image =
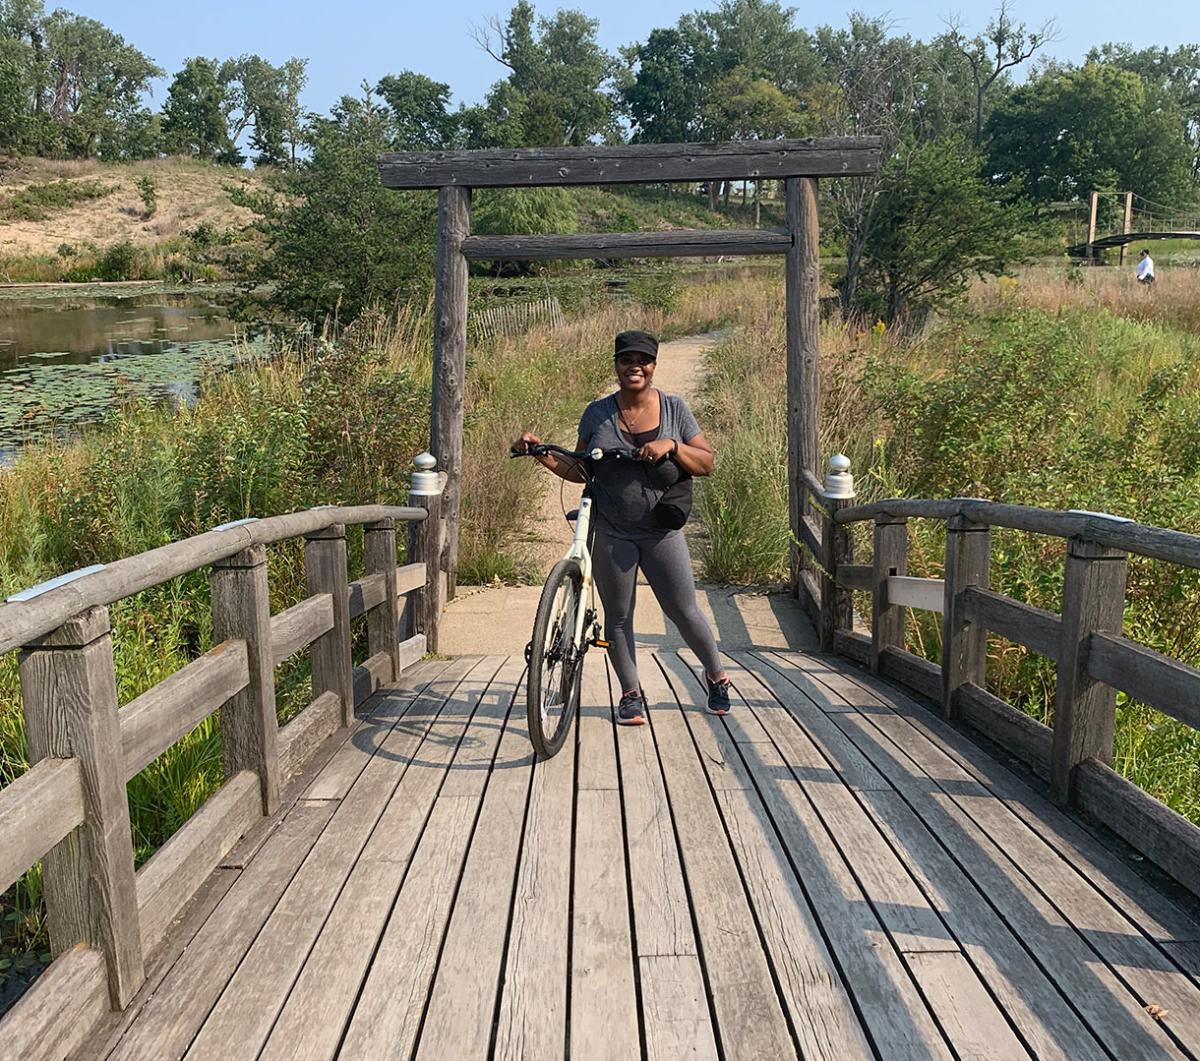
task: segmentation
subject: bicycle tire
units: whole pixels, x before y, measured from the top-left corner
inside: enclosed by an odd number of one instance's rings
[[[553,568],[543,588],[536,615],[531,644],[527,685],[527,717],[530,740],[539,759],[553,757],[563,746],[578,704],[582,668],[583,646],[570,645],[579,609],[585,606],[582,597],[582,572],[577,559],[563,559]]]

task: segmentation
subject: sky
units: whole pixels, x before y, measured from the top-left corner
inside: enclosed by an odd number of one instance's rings
[[[506,16],[513,0],[402,0],[390,3],[350,0],[208,0],[196,6],[131,0],[49,0],[47,8],[62,6],[107,24],[172,74],[191,55],[219,58],[254,52],[277,64],[292,56],[308,57],[309,84],[303,97],[307,110],[325,112],[342,94],[355,94],[364,78],[373,85],[385,74],[411,69],[451,85],[455,104],[480,102],[492,83],[504,76],[504,69],[480,50],[471,37],[471,25],[482,25],[490,16]],[[1049,53],[1066,60],[1079,61],[1091,45],[1111,40],[1128,41],[1139,47],[1200,41],[1200,5],[1194,0],[1166,0],[1134,4],[1112,0],[1014,0],[1014,16],[1033,25],[1055,16],[1062,36]],[[947,17],[955,13],[966,31],[981,30],[996,5],[975,0],[901,0],[883,5],[867,0],[848,0],[846,6],[798,4],[797,25],[844,24],[844,10],[858,9],[871,16],[886,16],[897,30],[926,40],[940,32]],[[560,3],[533,0],[540,13],[550,14],[558,7],[578,7],[600,22],[599,41],[608,51],[646,38],[652,28],[672,25],[685,12],[716,5],[697,0],[564,0]],[[155,88],[153,105],[160,105],[166,90],[166,80]]]

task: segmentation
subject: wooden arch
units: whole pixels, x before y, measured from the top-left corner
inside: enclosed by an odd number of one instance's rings
[[[450,598],[456,586],[467,330],[468,261],[511,260],[782,254],[786,260],[789,513],[793,542],[801,540],[803,508],[802,472],[816,474],[819,461],[819,273],[818,178],[861,176],[876,173],[881,159],[878,137],[788,140],[392,153],[380,157],[381,182],[391,189],[439,189],[431,425],[431,451],[448,477],[441,507],[446,522],[441,561]],[[783,179],[786,187],[786,228],[766,230],[729,230],[533,236],[471,236],[470,209],[472,188],[687,182],[739,179]],[[794,588],[799,577],[798,552],[793,544],[791,569]]]

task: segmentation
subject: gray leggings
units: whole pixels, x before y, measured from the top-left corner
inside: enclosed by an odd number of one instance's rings
[[[605,638],[609,643],[608,654],[614,665],[622,693],[639,689],[635,652],[634,617],[637,572],[640,565],[665,615],[675,624],[689,647],[696,653],[709,676],[721,674],[722,666],[711,628],[697,606],[690,554],[682,531],[671,531],[661,536],[649,535],[633,540],[611,537],[597,527],[592,552],[595,583],[605,611]]]

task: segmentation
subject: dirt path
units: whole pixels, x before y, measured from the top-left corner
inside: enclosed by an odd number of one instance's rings
[[[540,512],[529,532],[530,554],[536,569],[544,573],[561,557],[571,539],[571,527],[563,517],[564,507],[573,508],[578,501],[579,489],[568,483],[564,491],[562,481],[547,474]],[[712,333],[661,343],[653,384],[665,392],[678,395],[690,404],[694,402],[702,374],[702,360],[705,352],[719,341],[719,337]]]

